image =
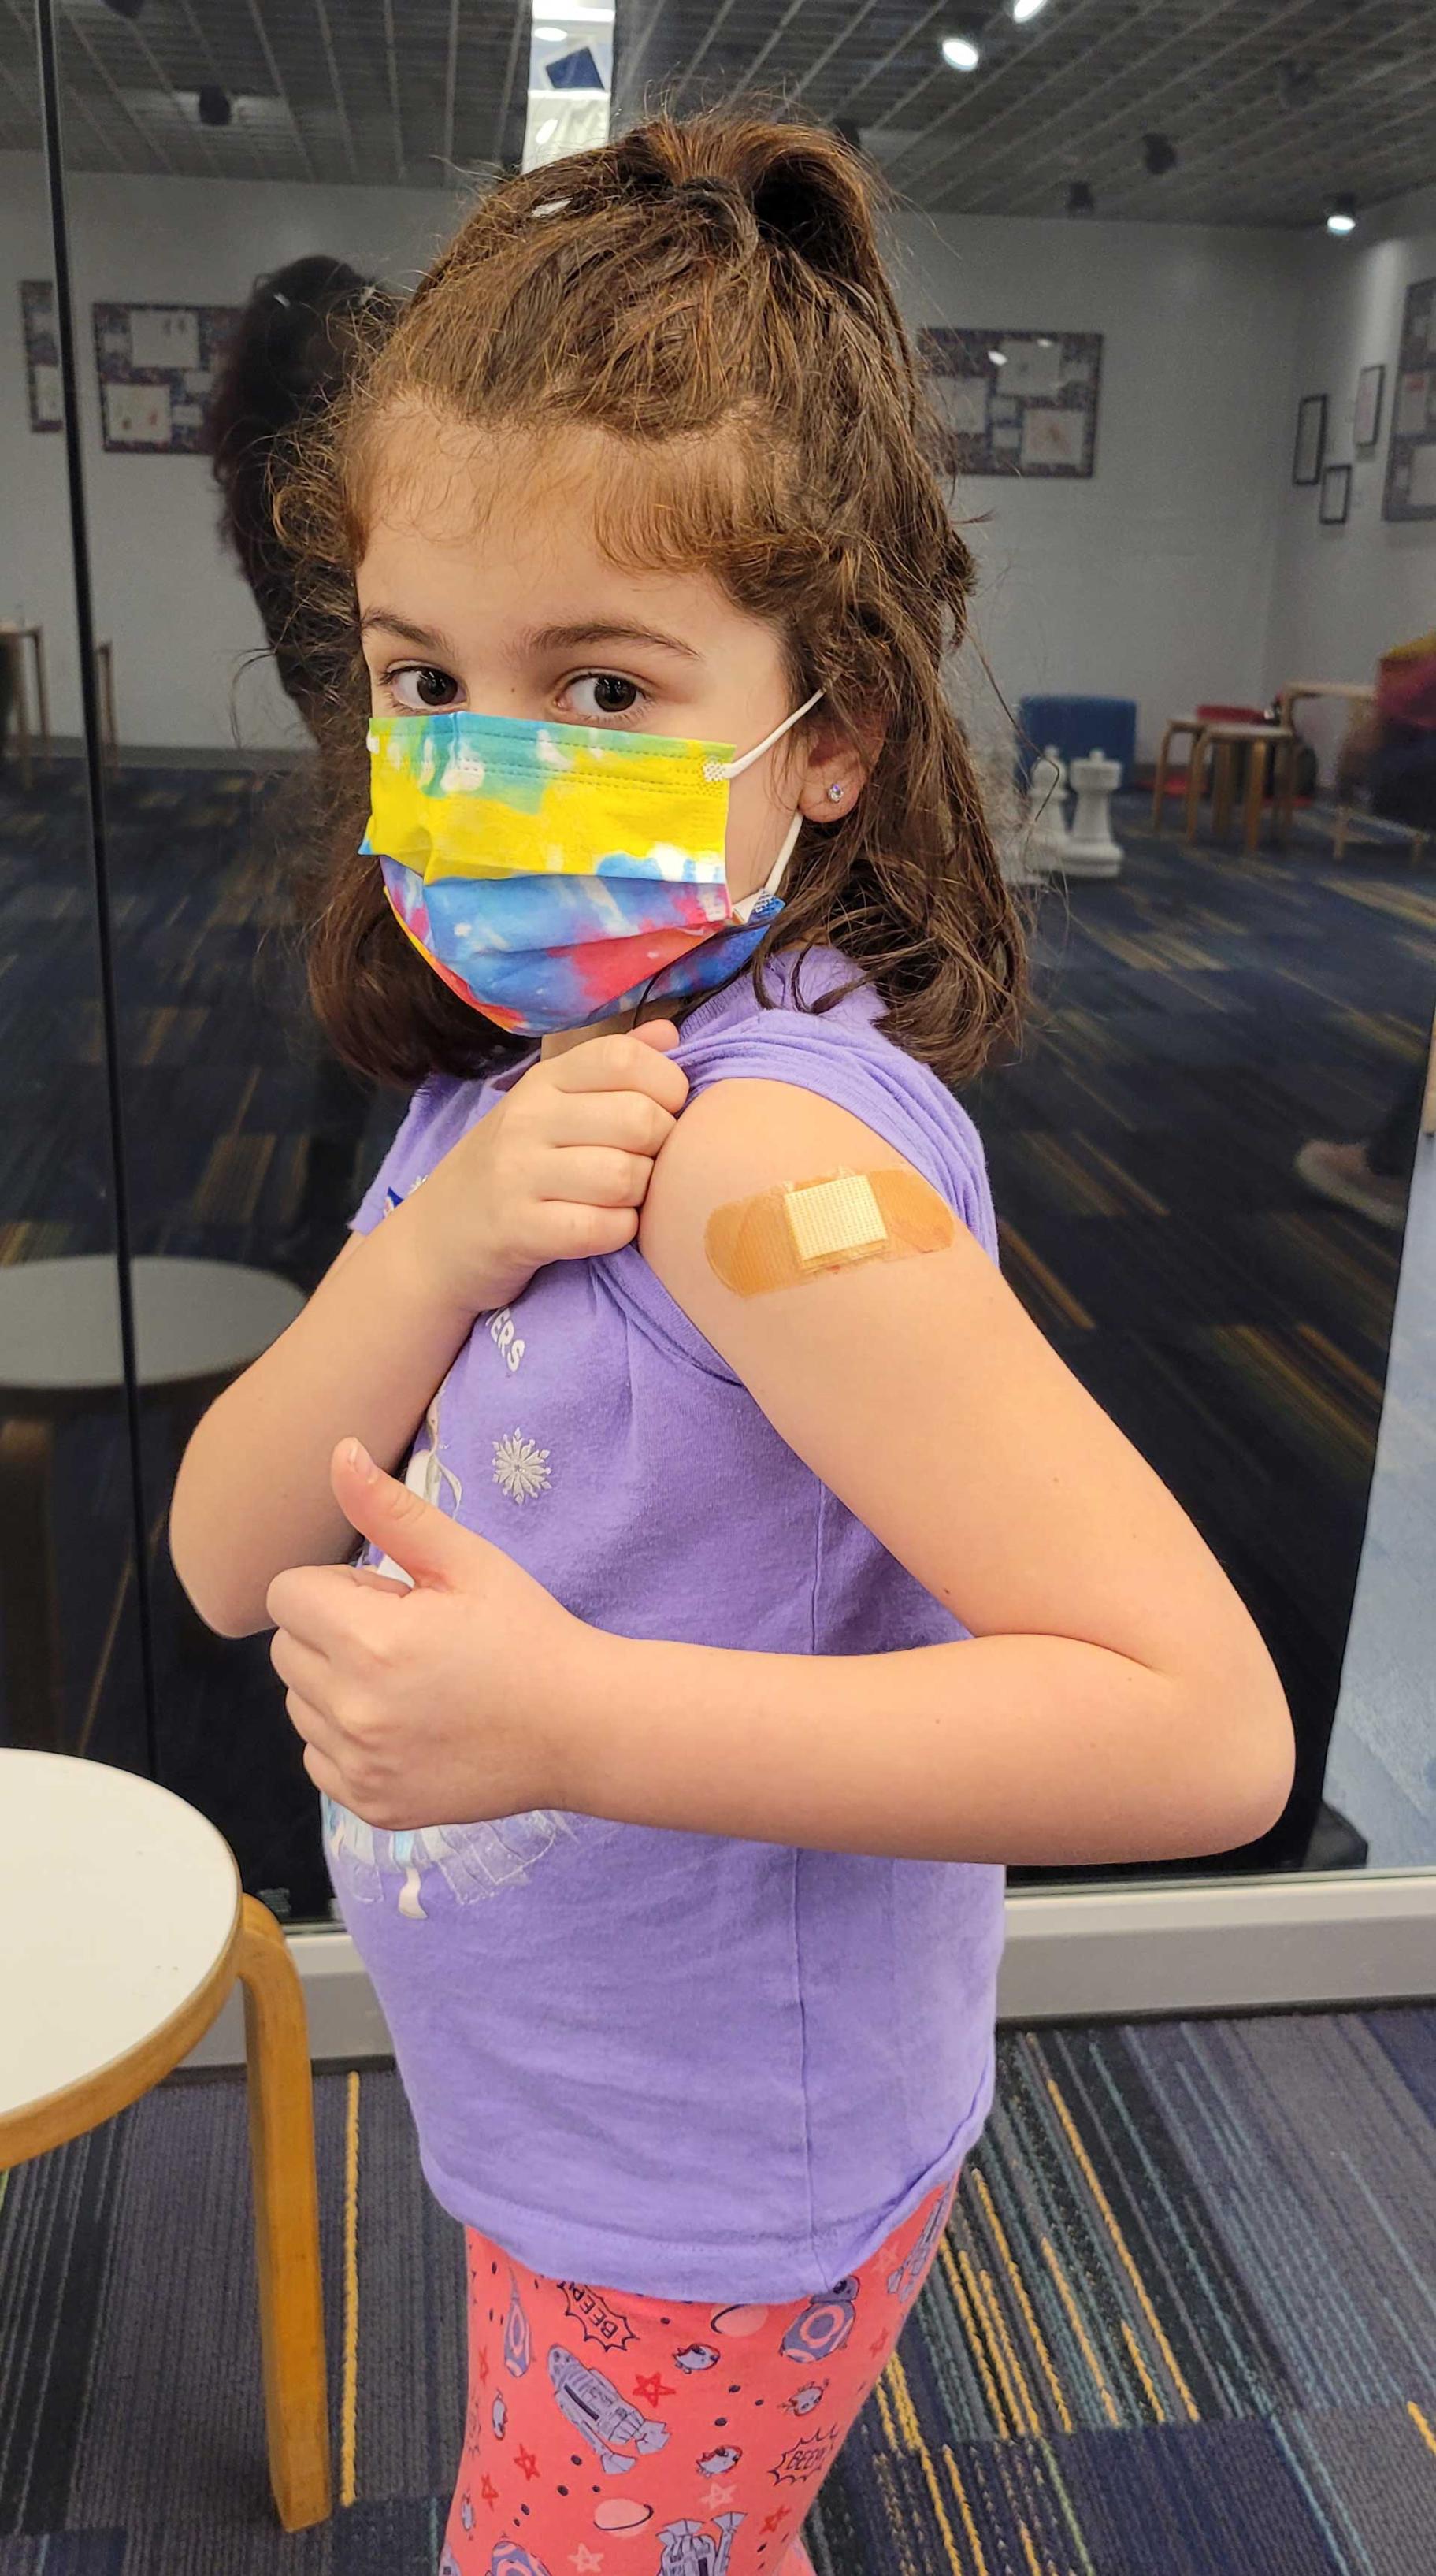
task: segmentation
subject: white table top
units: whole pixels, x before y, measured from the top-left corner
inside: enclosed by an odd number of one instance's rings
[[[229,1262],[142,1256],[132,1264],[139,1379],[147,1388],[235,1372],[257,1357],[297,1316],[306,1300],[294,1284],[274,1274]],[[91,1255],[0,1265],[0,1385],[64,1392],[118,1387],[122,1381],[117,1265],[112,1255]]]
[[[13,2112],[95,2073],[161,2027],[203,1984],[229,1944],[241,1893],[234,1860],[221,1836],[200,1814],[152,1782],[85,1759],[0,1748],[0,1817],[3,1821],[4,1865],[0,1872],[0,2116]]]

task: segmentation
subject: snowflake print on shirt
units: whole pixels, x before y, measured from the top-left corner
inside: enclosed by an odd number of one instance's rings
[[[545,1492],[551,1485],[548,1451],[516,1429],[493,1442],[493,1480],[514,1503],[521,1505]]]

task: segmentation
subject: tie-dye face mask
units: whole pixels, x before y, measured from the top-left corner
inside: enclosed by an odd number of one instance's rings
[[[361,851],[378,858],[392,909],[413,943],[452,991],[504,1029],[533,1034],[581,1027],[637,1004],[657,979],[664,999],[691,996],[724,982],[754,952],[780,905],[776,887],[801,825],[797,815],[766,888],[735,905],[728,892],[724,857],[729,785],[817,703],[819,691],[749,752],[735,760],[727,746],[582,726],[506,720],[461,710],[371,720],[371,814]]]

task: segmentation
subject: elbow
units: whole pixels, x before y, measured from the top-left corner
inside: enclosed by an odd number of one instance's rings
[[[188,1526],[177,1489],[169,1520],[170,1557],[180,1586],[201,1621],[215,1634],[226,1639],[239,1639],[269,1626],[262,1602],[257,1611],[253,1599],[244,1597],[236,1584],[226,1581],[223,1566],[207,1560],[206,1551]]]
[[[1255,1843],[1276,1826],[1290,1798],[1295,1774],[1295,1738],[1284,1690],[1263,1648],[1256,1668],[1235,1679],[1228,1673],[1216,1698],[1209,1687],[1202,1695],[1197,1722],[1207,1754],[1195,1803],[1204,1811],[1202,1854],[1207,1856]]]

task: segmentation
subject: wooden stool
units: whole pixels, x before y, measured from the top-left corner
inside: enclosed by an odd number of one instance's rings
[[[13,701],[21,776],[27,792],[33,783],[32,746],[25,653],[27,643],[32,649],[39,745],[44,757],[48,759],[52,750],[47,681],[42,628],[36,624],[0,623],[0,651],[4,651],[10,664],[13,682]]]
[[[84,1255],[0,1266],[0,1590],[5,1726],[10,1743],[38,1750],[59,1750],[63,1739],[59,1607],[49,1502],[54,1433],[58,1423],[112,1403],[123,1384],[116,1262],[111,1255]],[[131,1265],[140,1391],[146,1401],[166,1404],[182,1438],[214,1397],[294,1320],[305,1300],[288,1280],[235,1263],[142,1256]]]
[[[289,2531],[326,2519],[331,2497],[311,2081],[303,1993],[278,1925],[263,1906],[241,1894],[236,1865],[223,1839],[202,1816],[155,1783],[103,1765],[54,1754],[0,1750],[0,1810],[7,1856],[0,1877],[0,1968],[6,1999],[0,2022],[0,2172],[91,2130],[159,2084],[210,2027],[237,1980],[243,1983],[265,2406],[271,2482],[280,2520]]]
[[[1205,720],[1195,715],[1171,717],[1164,730],[1155,768],[1151,828],[1155,832],[1161,829],[1170,767],[1171,746],[1178,735],[1185,734],[1195,740],[1204,730]]]
[[[1234,789],[1234,750],[1237,745],[1247,745],[1249,754],[1245,800],[1243,846],[1249,856],[1259,843],[1269,753],[1290,759],[1295,749],[1295,737],[1289,726],[1236,722],[1206,723],[1193,744],[1189,767],[1184,838],[1189,845],[1195,838],[1204,771],[1208,755],[1213,759],[1213,830],[1220,833],[1229,826]]]

